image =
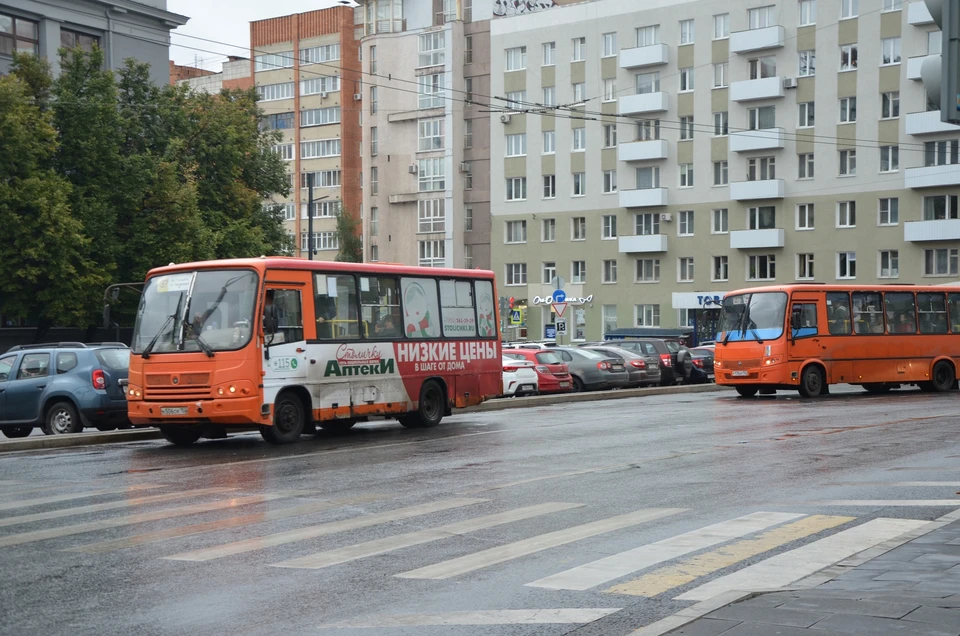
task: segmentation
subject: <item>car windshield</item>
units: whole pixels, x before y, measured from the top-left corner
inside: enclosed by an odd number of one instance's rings
[[[542,364],[560,364],[563,362],[560,358],[556,353],[547,351],[549,352],[536,353],[536,357],[537,361]]]
[[[783,334],[787,300],[787,295],[782,292],[762,292],[750,294],[727,295],[723,301],[720,330],[727,341],[750,340],[760,341],[777,339]]]
[[[253,329],[258,277],[255,272],[246,270],[205,270],[194,272],[184,272],[153,277],[147,282],[142,296],[134,330],[132,351],[140,354],[156,338],[150,353],[184,351],[202,351],[204,346],[215,352],[240,349],[249,343]]]

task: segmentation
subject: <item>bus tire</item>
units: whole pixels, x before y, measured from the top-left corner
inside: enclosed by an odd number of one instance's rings
[[[735,388],[740,397],[747,398],[752,397],[756,395],[759,389],[755,386],[736,386]]]
[[[290,444],[297,441],[306,427],[306,415],[304,405],[300,398],[292,392],[283,392],[277,398],[274,404],[274,421],[272,426],[261,426],[260,432],[266,442],[276,445]]]
[[[410,428],[431,428],[437,426],[441,421],[446,408],[446,400],[444,392],[438,382],[434,380],[428,380],[422,385],[417,412],[398,418],[402,426]]]
[[[203,432],[200,426],[174,426],[160,426],[159,430],[166,441],[178,447],[187,447],[199,440]]]
[[[956,379],[955,371],[952,365],[948,361],[941,360],[935,364],[932,371],[930,384],[931,388],[934,392],[945,392],[953,390]]]
[[[815,364],[810,364],[803,370],[798,390],[801,396],[807,398],[813,398],[818,397],[824,394],[826,385],[824,372],[821,367]]]
[[[342,433],[348,431],[356,424],[356,420],[350,419],[343,419],[339,420],[322,421],[318,423],[321,429],[333,433]]]
[[[888,392],[893,388],[892,385],[880,383],[870,383],[862,385],[865,390],[869,393],[874,394],[884,394]]]

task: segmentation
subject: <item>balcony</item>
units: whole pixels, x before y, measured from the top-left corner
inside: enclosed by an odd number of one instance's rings
[[[663,92],[629,95],[621,97],[619,101],[619,115],[636,115],[667,111],[669,101],[667,93]]]
[[[668,158],[668,143],[664,140],[653,140],[649,141],[641,141],[618,144],[618,160],[627,162],[632,161],[637,161],[660,160]]]
[[[767,49],[784,47],[785,31],[783,26],[771,26],[762,28],[730,33],[729,44],[730,52],[740,54]]]
[[[772,128],[770,129],[761,129],[735,132],[730,134],[729,139],[729,150],[732,152],[748,152],[760,150],[784,149],[784,128]]]
[[[619,53],[619,64],[622,69],[633,69],[648,66],[667,64],[669,60],[669,49],[667,45],[663,44],[656,44],[647,46],[624,49]]]
[[[784,96],[783,81],[781,76],[772,77],[734,82],[730,84],[729,95],[731,101],[739,102],[775,98],[780,98]]]
[[[910,113],[906,115],[906,122],[905,129],[907,135],[919,135],[943,133],[960,132],[960,126],[943,122],[940,120],[941,115],[939,110],[933,111]]]
[[[652,188],[648,189],[620,190],[618,194],[619,198],[619,206],[627,208],[650,207],[659,207],[666,206],[668,201],[668,190],[665,188]]]
[[[934,22],[933,18],[923,0],[917,0],[909,3],[907,9],[908,23],[915,26],[919,26],[931,24]]]
[[[779,248],[784,248],[784,231],[782,228],[765,229],[730,231],[730,249],[736,249]]]
[[[904,223],[904,240],[908,242],[942,241],[953,240],[960,240],[960,219],[946,219],[938,220],[907,222]]]
[[[730,199],[739,201],[746,200],[777,199],[784,197],[784,180],[780,179],[769,179],[767,180],[760,180],[737,182],[730,182]]]
[[[960,185],[960,164],[953,164],[951,165],[938,165],[926,167],[907,168],[905,172],[905,187],[917,189],[920,188],[954,186]]]
[[[649,235],[623,236],[619,237],[619,252],[624,254],[643,253],[659,253],[668,251],[668,237],[664,234]]]
[[[921,70],[924,60],[930,57],[938,57],[938,55],[926,55],[924,56],[917,56],[908,58],[907,63],[907,78],[911,80],[920,81],[922,80]]]

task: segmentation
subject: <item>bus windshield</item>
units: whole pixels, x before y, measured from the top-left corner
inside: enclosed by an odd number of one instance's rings
[[[147,283],[141,299],[134,330],[132,351],[139,354],[146,353],[192,352],[201,351],[209,353],[241,349],[250,341],[254,322],[254,310],[257,288],[257,276],[252,270],[204,270],[193,272],[181,272],[153,277]]]
[[[719,341],[737,341],[746,340],[762,342],[766,340],[774,340],[782,336],[783,332],[787,302],[787,295],[782,292],[760,292],[762,293],[728,295],[723,300]]]

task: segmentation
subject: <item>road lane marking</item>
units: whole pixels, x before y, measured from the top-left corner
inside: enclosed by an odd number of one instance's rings
[[[432,565],[395,575],[401,578],[426,579],[446,579],[580,540],[608,532],[625,528],[683,512],[688,509],[674,508],[650,508],[532,537],[528,539],[496,547]]]
[[[155,489],[163,486],[157,485],[135,485],[120,488],[99,490],[76,493],[56,495],[26,500],[19,500],[0,503],[0,511],[67,501],[104,495],[128,493],[144,490]]]
[[[628,582],[610,588],[605,592],[646,597],[653,597],[702,577],[738,563],[748,558],[767,552],[772,549],[854,520],[854,517],[813,515],[764,533],[755,538],[739,541],[716,550],[695,556],[678,564],[662,568]]]
[[[412,532],[370,541],[273,564],[273,567],[312,569],[318,569],[329,566],[464,534],[542,515],[581,507],[585,504],[549,502],[466,520],[434,528]]]
[[[617,554],[528,583],[527,586],[559,590],[574,590],[583,591],[669,560],[750,534],[761,531],[776,525],[801,518],[803,514],[767,512],[757,512],[745,516],[711,525]]]
[[[387,495],[367,495],[357,497],[319,502],[239,516],[226,519],[191,525],[177,527],[69,548],[62,551],[96,554],[153,543],[169,539],[240,527],[256,523],[272,521],[319,512],[338,507],[387,499]]]
[[[0,548],[53,538],[57,538],[106,529],[213,511],[270,501],[284,497],[289,495],[280,493],[264,495],[255,495],[147,512],[122,517],[76,524],[27,532],[0,537]]]
[[[169,560],[200,562],[281,545],[289,543],[405,519],[455,508],[486,502],[484,499],[455,498],[353,518],[306,527],[265,536],[176,554],[162,558]]]
[[[5,518],[0,518],[0,527],[90,513],[174,500],[189,497],[211,494],[217,494],[235,491],[236,488],[217,487],[142,497],[122,500],[118,501],[57,510]]]
[[[370,628],[393,627],[513,625],[560,624],[586,624],[603,618],[621,610],[621,608],[560,608],[554,609],[500,610],[461,611],[383,616],[325,625],[321,625],[320,629],[337,628]]]
[[[811,504],[827,506],[849,506],[853,507],[864,506],[889,507],[940,506],[957,506],[960,502],[960,498],[953,499],[919,499],[915,500],[909,499],[885,500],[836,500],[809,502]]]
[[[879,518],[800,547],[774,556],[726,576],[711,581],[677,597],[678,600],[703,601],[730,590],[758,590],[780,588],[841,561],[853,555],[925,525],[930,522],[916,520]]]
[[[949,482],[947,481],[907,481],[903,482],[896,482],[892,484],[892,486],[899,487],[945,487],[960,488],[960,481]]]

